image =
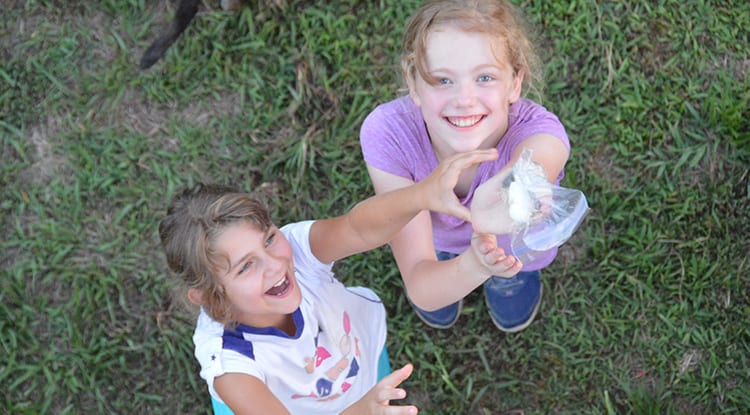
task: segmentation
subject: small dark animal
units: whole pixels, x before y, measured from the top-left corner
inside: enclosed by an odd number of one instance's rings
[[[179,37],[193,19],[197,13],[201,0],[179,0],[175,16],[169,27],[154,41],[144,53],[141,59],[139,66],[142,70],[149,68],[165,55],[167,50]],[[222,0],[221,5],[224,10],[237,10],[240,5],[240,0]]]

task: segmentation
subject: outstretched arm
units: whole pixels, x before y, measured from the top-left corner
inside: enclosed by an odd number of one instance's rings
[[[383,245],[388,242],[412,219],[423,210],[431,210],[450,214],[465,220],[470,220],[470,211],[460,204],[453,190],[462,171],[471,165],[497,158],[496,150],[492,149],[474,151],[457,155],[442,162],[430,175],[420,182],[372,197],[358,204],[349,212],[339,217],[317,221],[313,224],[310,235],[310,242],[313,253],[321,262],[330,262]]]

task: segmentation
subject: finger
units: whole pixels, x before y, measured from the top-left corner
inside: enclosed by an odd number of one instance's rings
[[[491,265],[495,263],[500,256],[504,256],[502,250],[496,246],[495,242],[488,240],[480,240],[478,248],[484,259],[487,263]]]
[[[387,406],[385,413],[388,415],[416,415],[418,412],[418,407],[411,405],[413,406]]]
[[[462,170],[474,164],[497,159],[498,154],[496,149],[487,149],[485,150],[476,150],[464,153],[460,153],[447,160],[449,167]]]
[[[494,149],[480,150],[476,150],[465,154],[465,167],[475,164],[487,161],[495,160],[498,156],[497,150],[493,148]]]
[[[409,377],[413,371],[413,366],[411,363],[407,363],[407,364],[400,368],[394,371],[390,374],[384,377],[379,383],[380,384],[394,388],[396,387]]]
[[[493,249],[486,253],[484,257],[485,258],[485,262],[490,265],[495,265],[503,262],[506,258],[503,254],[496,249]]]
[[[524,264],[518,259],[516,257],[512,257],[515,259],[515,263],[513,267],[516,272],[520,272]]]
[[[507,255],[502,247],[497,247],[496,249],[498,256],[495,263],[504,265],[507,268],[511,268],[517,261],[516,257],[511,255]]]
[[[392,400],[400,400],[406,398],[406,391],[401,388],[382,388],[378,389],[377,396],[377,400],[380,402],[385,403]]]
[[[496,237],[491,234],[475,234],[474,238],[477,240],[476,245],[480,253],[485,254],[494,249],[497,248],[496,241]]]
[[[522,270],[523,264],[517,260],[513,260],[516,261],[509,265],[505,261],[498,265],[500,267],[497,271],[496,275],[506,275],[510,277],[516,274]]]
[[[515,266],[518,262],[515,257],[512,256],[508,256],[503,259],[503,262],[508,269],[509,267],[509,269]]]
[[[413,370],[413,364],[409,363],[407,363],[399,369],[393,373],[397,374],[397,376],[398,382],[392,386],[396,386],[401,383],[408,378],[412,374]]]
[[[447,213],[459,219],[469,222],[471,221],[471,214],[469,209],[457,202],[453,206],[449,207],[449,208]]]
[[[496,148],[489,149],[485,149],[475,150],[469,153],[474,157],[477,157],[479,161],[484,161],[493,160],[497,158],[499,154]]]
[[[507,269],[509,269],[516,265],[516,264],[520,262],[517,258],[511,255],[505,255],[504,252],[498,260],[497,263],[500,264],[504,265]]]

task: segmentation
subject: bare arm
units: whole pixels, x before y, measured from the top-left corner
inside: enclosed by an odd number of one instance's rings
[[[426,178],[418,183],[412,183],[370,198],[358,204],[349,212],[338,217],[316,221],[311,228],[310,242],[313,253],[321,262],[331,262],[360,252],[378,247],[388,242],[416,215],[425,210],[432,210],[447,213],[466,220],[470,218],[470,211],[460,204],[453,191],[461,171],[474,164],[495,159],[498,155],[494,149],[475,151],[455,156],[443,162]]]
[[[214,387],[221,398],[232,410],[235,415],[263,415],[268,414],[291,415],[284,406],[260,379],[246,374],[236,373],[227,373],[214,379]]]

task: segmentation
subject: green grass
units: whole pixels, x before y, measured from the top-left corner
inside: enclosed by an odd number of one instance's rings
[[[224,13],[212,0],[157,66],[139,73],[136,62],[174,11],[163,1],[123,0],[89,1],[10,0],[0,23],[0,130],[2,235],[0,239],[0,381],[3,385],[0,412],[17,414],[142,413],[209,413],[209,398],[192,355],[192,317],[174,297],[155,229],[169,198],[184,185],[200,181],[230,183],[267,195],[278,223],[340,214],[373,192],[359,153],[358,127],[373,106],[399,95],[398,55],[402,26],[419,1],[288,1],[283,9],[259,0],[238,13]],[[574,144],[563,185],[585,191],[593,211],[544,275],[545,294],[540,315],[528,329],[513,335],[499,333],[490,321],[479,289],[470,295],[457,328],[447,331],[430,330],[419,322],[404,296],[398,272],[386,247],[339,262],[336,272],[345,283],[372,286],[385,301],[389,318],[389,350],[394,367],[412,360],[417,370],[405,384],[410,398],[426,414],[580,414],[741,414],[750,412],[750,263],[750,57],[750,2],[710,2],[651,1],[647,2],[519,2],[538,33],[547,79],[543,104],[560,116]]]

